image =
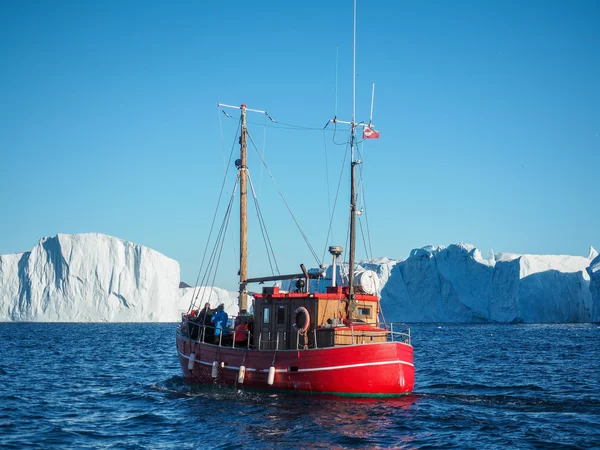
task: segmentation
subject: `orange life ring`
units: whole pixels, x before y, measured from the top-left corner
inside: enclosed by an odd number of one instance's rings
[[[310,315],[308,311],[305,307],[298,307],[294,312],[294,317],[293,328],[300,333],[303,333],[307,331],[310,325]],[[297,325],[298,321],[298,317],[301,313],[304,318],[304,324],[301,328]]]

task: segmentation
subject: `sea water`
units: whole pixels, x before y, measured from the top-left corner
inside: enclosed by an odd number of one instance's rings
[[[182,379],[175,347],[175,324],[67,324],[1,323],[0,328],[0,448],[116,448],[121,449],[158,448],[409,448],[432,447],[455,448],[600,448],[600,326],[592,325],[412,324],[412,333],[415,350],[416,381],[414,394],[395,399],[359,399],[249,392],[215,386],[201,387],[187,385]]]

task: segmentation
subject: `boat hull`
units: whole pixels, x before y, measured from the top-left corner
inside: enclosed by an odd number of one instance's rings
[[[201,384],[218,384],[256,389],[353,396],[398,396],[412,392],[414,385],[413,349],[411,345],[399,342],[371,343],[305,350],[288,350],[270,351],[218,346],[197,342],[177,333],[177,348],[184,378],[187,382]],[[276,369],[273,383],[269,384],[269,371],[272,365]],[[245,366],[245,374],[241,383],[239,380],[240,366]]]

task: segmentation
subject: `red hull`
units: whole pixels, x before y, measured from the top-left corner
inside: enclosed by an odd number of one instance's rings
[[[209,384],[213,383],[257,389],[267,389],[313,393],[365,396],[390,396],[407,394],[413,391],[414,383],[413,348],[408,344],[397,342],[371,343],[305,350],[285,350],[271,351],[225,347],[199,343],[177,334],[177,348],[184,378],[190,383]],[[268,372],[274,361],[276,372],[273,385],[268,385]],[[243,384],[238,383],[239,366],[246,366]],[[218,365],[217,379],[212,378],[212,369],[214,360]],[[193,369],[189,370],[190,356],[194,352]]]

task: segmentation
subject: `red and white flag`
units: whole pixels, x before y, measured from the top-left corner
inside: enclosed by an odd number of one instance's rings
[[[363,134],[363,139],[375,139],[379,138],[379,131],[376,130],[370,127],[364,127]]]

